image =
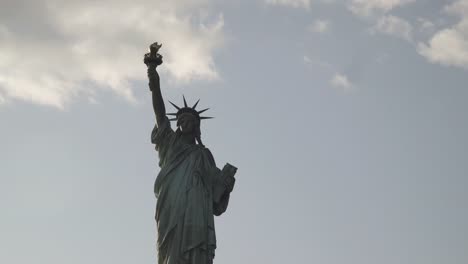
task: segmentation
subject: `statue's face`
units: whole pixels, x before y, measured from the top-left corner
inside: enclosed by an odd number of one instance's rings
[[[188,113],[184,113],[179,116],[177,121],[177,125],[184,134],[194,134],[196,130],[199,125],[199,121],[197,117],[192,114]]]

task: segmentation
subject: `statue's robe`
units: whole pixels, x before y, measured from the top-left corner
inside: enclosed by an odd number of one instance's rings
[[[229,200],[229,192],[222,180],[222,172],[217,168],[210,150],[200,145],[183,143],[179,138],[179,133],[171,129],[167,116],[160,127],[155,127],[151,136],[152,143],[154,143],[159,154],[159,164],[161,170],[156,179],[154,190],[157,199],[156,212],[156,219],[158,235],[157,241],[158,251],[158,264],[207,264],[212,263],[216,246],[214,215],[220,215],[226,210]]]

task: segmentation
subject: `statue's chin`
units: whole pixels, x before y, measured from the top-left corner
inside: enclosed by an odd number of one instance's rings
[[[188,135],[193,134],[193,130],[191,130],[183,129],[181,126],[180,131],[183,133],[181,134]]]

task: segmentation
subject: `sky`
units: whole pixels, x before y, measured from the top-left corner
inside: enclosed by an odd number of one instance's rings
[[[0,263],[94,264],[156,263],[156,241],[154,181],[159,170],[157,154],[149,140],[155,121],[143,57],[152,42],[161,42],[164,62],[159,68],[163,97],[181,105],[183,94],[190,103],[200,98],[199,107],[210,107],[206,114],[217,118],[202,121],[202,140],[213,154],[219,168],[228,162],[239,168],[227,213],[215,218],[218,244],[214,263],[427,264],[468,264],[468,120],[465,113],[468,109],[468,0],[245,0],[229,1],[197,0],[113,0],[94,1],[88,0],[0,0]]]

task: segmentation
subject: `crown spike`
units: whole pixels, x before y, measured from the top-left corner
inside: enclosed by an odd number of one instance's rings
[[[170,101],[169,102],[178,110],[180,110],[180,107],[179,107]]]
[[[204,109],[200,111],[198,111],[198,114],[200,114],[210,109],[211,108],[208,108]]]
[[[184,95],[183,94],[184,107],[188,107],[186,100]]]
[[[200,100],[199,98],[198,100],[192,107],[192,109],[196,110],[195,109],[197,106]]]
[[[200,120],[207,119],[212,119],[215,117],[200,117]]]

